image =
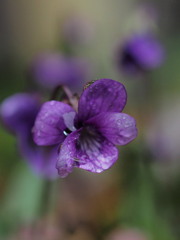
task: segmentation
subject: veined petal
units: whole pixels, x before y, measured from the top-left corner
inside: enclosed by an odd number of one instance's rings
[[[80,121],[80,123],[90,118],[95,116],[100,113],[105,112],[121,112],[123,109],[126,103],[127,97],[126,91],[124,85],[119,82],[109,79],[101,79],[96,81],[92,84],[86,89],[84,91],[81,96],[79,101],[78,112],[78,124]]]
[[[112,143],[116,145],[124,145],[128,143],[137,137],[137,132],[136,123],[135,119],[127,114],[123,113],[111,113],[107,112],[109,113],[102,113],[87,121],[86,124],[89,124],[95,126],[100,133],[107,139]]]
[[[101,137],[99,142],[97,139],[92,140],[92,141],[89,146],[85,144],[85,146],[81,145],[82,146],[77,153],[77,159],[79,159],[79,164],[77,165],[78,167],[86,170],[92,172],[99,173],[110,168],[117,160],[118,158],[118,149],[110,142],[104,138]]]
[[[31,167],[37,175],[39,175],[49,179],[54,179],[58,177],[58,172],[56,168],[56,164],[58,156],[58,149],[59,145],[49,146],[37,146],[33,141],[31,134],[29,135],[19,136],[18,141],[19,149],[21,154]]]
[[[66,177],[73,169],[73,167],[76,167],[84,169],[88,171],[99,173],[111,167],[115,163],[118,158],[118,151],[116,147],[110,142],[100,135],[93,129],[89,129],[84,128],[74,132],[69,135],[65,140],[62,145],[60,152],[59,158],[57,164],[57,168],[61,177]]]
[[[63,116],[63,115],[71,112],[75,113],[75,111],[68,105],[62,102],[56,101],[50,101],[43,104],[39,112],[35,121],[35,124],[33,128],[34,138],[35,143],[39,145],[52,145],[60,143],[62,143],[65,138],[65,134],[62,132],[69,126],[66,126]],[[73,117],[76,115],[74,114],[69,115]]]
[[[76,142],[79,136],[80,135],[78,131],[75,131],[68,135],[67,137],[61,146],[61,147],[58,159],[56,166],[57,169],[59,174],[62,178],[67,176],[70,172],[71,173],[75,164],[74,164],[76,160],[77,151],[76,146]]]

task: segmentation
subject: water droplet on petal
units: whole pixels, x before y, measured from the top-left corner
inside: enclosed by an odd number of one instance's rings
[[[112,88],[108,88],[108,91],[111,92],[112,92],[113,89]]]
[[[118,119],[117,122],[118,125],[122,125],[122,120],[120,119]]]

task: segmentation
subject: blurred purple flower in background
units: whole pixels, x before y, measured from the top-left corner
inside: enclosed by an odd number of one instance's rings
[[[1,105],[1,114],[2,120],[6,127],[15,134],[17,135],[21,135],[25,133],[33,124],[33,122],[40,108],[40,101],[37,95],[33,95],[25,93],[20,93],[11,96],[4,100],[2,104]]]
[[[47,147],[42,147],[38,146],[33,142],[32,135],[32,129],[37,114],[39,110],[41,105],[40,100],[36,95],[25,93],[18,93],[4,100],[1,105],[0,112],[1,118],[4,124],[7,128],[9,130],[15,134],[17,138],[19,150],[22,155],[35,172],[38,174],[48,178],[53,178],[57,176],[57,171],[55,167],[56,163],[57,153],[57,146]]]
[[[140,34],[135,34],[133,35],[122,44],[117,51],[116,58],[117,56],[117,64],[119,68],[120,69],[125,73],[131,75],[136,74],[140,74],[146,71],[151,70],[158,67],[163,63],[165,55],[163,46],[161,44],[152,34],[146,33],[138,33]]]
[[[137,132],[135,120],[127,114],[121,113],[126,104],[127,96],[125,88],[121,83],[110,79],[100,79],[91,84],[88,88],[86,88],[79,99],[78,108],[78,113],[68,105],[64,103],[56,101],[51,101],[44,103],[36,119],[34,128],[34,140],[39,145],[47,145],[62,144],[59,155],[57,164],[57,168],[61,177],[65,177],[72,171],[75,166],[92,172],[101,172],[111,167],[115,163],[118,158],[118,151],[115,145],[124,145],[130,142],[137,136]]]
[[[91,65],[86,59],[75,57],[69,57],[56,53],[43,53],[35,58],[31,66],[30,71],[33,78],[36,81],[43,87],[44,87],[52,89],[60,85],[66,85],[75,93],[80,92],[86,82],[90,77],[91,73]]]

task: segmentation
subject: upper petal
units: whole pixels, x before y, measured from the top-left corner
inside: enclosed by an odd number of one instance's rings
[[[72,112],[76,112],[68,105],[62,102],[56,101],[50,101],[43,104],[39,112],[35,121],[35,124],[33,128],[34,137],[34,141],[39,145],[52,145],[60,143],[62,143],[65,138],[65,134],[62,132],[69,126],[66,126],[63,116],[64,114]],[[71,114],[70,116],[74,117],[75,115],[76,114]]]
[[[111,113],[107,112],[109,113],[102,113],[87,121],[86,123],[92,125],[97,128],[99,132],[111,142],[116,145],[124,145],[128,143],[137,137],[137,132],[136,123],[135,119],[127,114],[123,113]]]
[[[126,91],[124,85],[119,82],[109,79],[101,79],[96,81],[92,84],[86,89],[85,89],[80,98],[78,108],[78,121],[81,122],[86,120],[102,112],[121,112],[123,109],[126,103],[127,97]]]

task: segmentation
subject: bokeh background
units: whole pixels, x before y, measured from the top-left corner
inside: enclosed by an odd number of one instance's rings
[[[72,239],[146,240],[180,240],[180,131],[179,127],[180,119],[180,32],[179,28],[180,14],[180,2],[176,0],[141,1],[135,0],[100,0],[96,1],[68,0],[64,1],[54,0],[33,0],[29,1],[17,0],[0,1],[0,102],[14,93],[40,91],[47,100],[52,89],[45,89],[35,81],[32,75],[32,63],[39,54],[47,53],[56,53],[69,56],[86,59],[88,76],[84,81],[89,81],[101,78],[109,78],[122,82],[126,87],[128,94],[128,101],[125,112],[131,115],[137,120],[138,136],[133,142],[120,148],[119,159],[112,168],[100,174],[94,174],[77,169],[65,179],[58,179],[50,181],[34,173],[18,151],[16,139],[1,123],[0,131],[0,239],[39,239],[64,240]],[[162,63],[156,68],[137,74],[128,74],[123,72],[116,62],[117,49],[134,33],[150,32],[155,35],[164,50],[164,57]]]

